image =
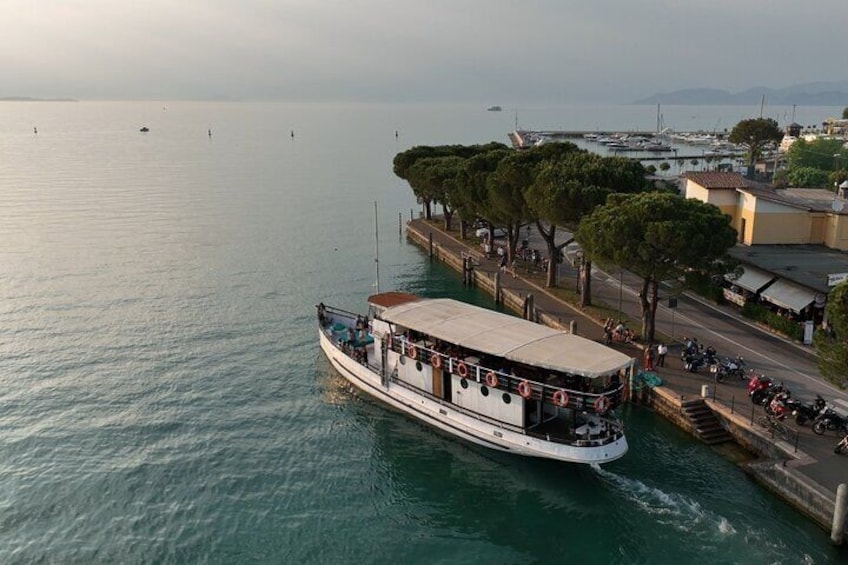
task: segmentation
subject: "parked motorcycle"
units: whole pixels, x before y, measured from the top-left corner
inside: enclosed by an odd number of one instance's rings
[[[804,425],[806,422],[814,420],[826,406],[826,402],[821,396],[817,395],[816,400],[811,403],[804,403],[799,400],[792,399],[788,399],[785,404],[787,409],[791,411],[792,414],[795,418],[795,422],[799,425]]]
[[[745,364],[744,360],[741,356],[737,355],[735,359],[726,358],[722,361],[720,361],[711,365],[711,370],[717,383],[723,383],[729,377],[742,379],[746,379],[745,368]]]
[[[747,390],[749,397],[754,404],[762,405],[768,396],[769,389],[775,386],[771,379],[765,375],[753,374],[752,375],[747,385]]]
[[[685,362],[688,357],[699,355],[702,351],[702,346],[698,342],[697,338],[688,338],[684,336],[684,348],[681,352],[681,360]]]
[[[828,407],[823,410],[815,419],[812,425],[813,432],[818,435],[822,435],[828,430],[833,430],[844,435],[848,435],[848,419],[842,416],[833,409]]]
[[[782,391],[773,395],[770,401],[767,402],[764,408],[766,413],[774,417],[779,420],[783,420],[790,412],[787,408],[786,404],[789,399],[789,395],[788,391]]]

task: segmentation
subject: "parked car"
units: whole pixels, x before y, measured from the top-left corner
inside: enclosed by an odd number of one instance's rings
[[[500,238],[506,237],[507,233],[504,228],[496,227],[493,231],[495,239]],[[489,232],[488,228],[483,227],[476,230],[475,235],[479,238],[486,238]]]

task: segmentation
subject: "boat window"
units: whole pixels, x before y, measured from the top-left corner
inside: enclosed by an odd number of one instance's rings
[[[401,365],[405,365],[405,356],[403,355],[401,355],[399,360]]]
[[[506,404],[510,404],[511,402],[511,395],[507,393],[503,393],[502,398],[504,403]]]
[[[487,386],[483,385],[480,388],[481,393],[483,396],[487,396],[489,395],[489,391]]]
[[[460,384],[463,389],[467,389],[469,385],[467,379],[461,379],[460,382]]]
[[[420,361],[416,361],[416,370],[420,372],[422,369],[422,365]]]

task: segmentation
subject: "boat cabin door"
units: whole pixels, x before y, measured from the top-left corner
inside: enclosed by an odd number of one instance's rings
[[[439,368],[434,367],[432,371],[432,383],[433,395],[437,397],[448,401],[452,401],[451,386],[451,375],[450,373]]]

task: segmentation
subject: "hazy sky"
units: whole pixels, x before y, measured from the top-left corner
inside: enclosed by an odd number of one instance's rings
[[[516,104],[530,103],[628,102],[654,93],[692,87],[714,87],[737,92],[754,86],[779,87],[804,82],[848,79],[848,0],[130,0],[0,0],[0,96],[103,98],[209,98],[319,100],[433,101]]]

